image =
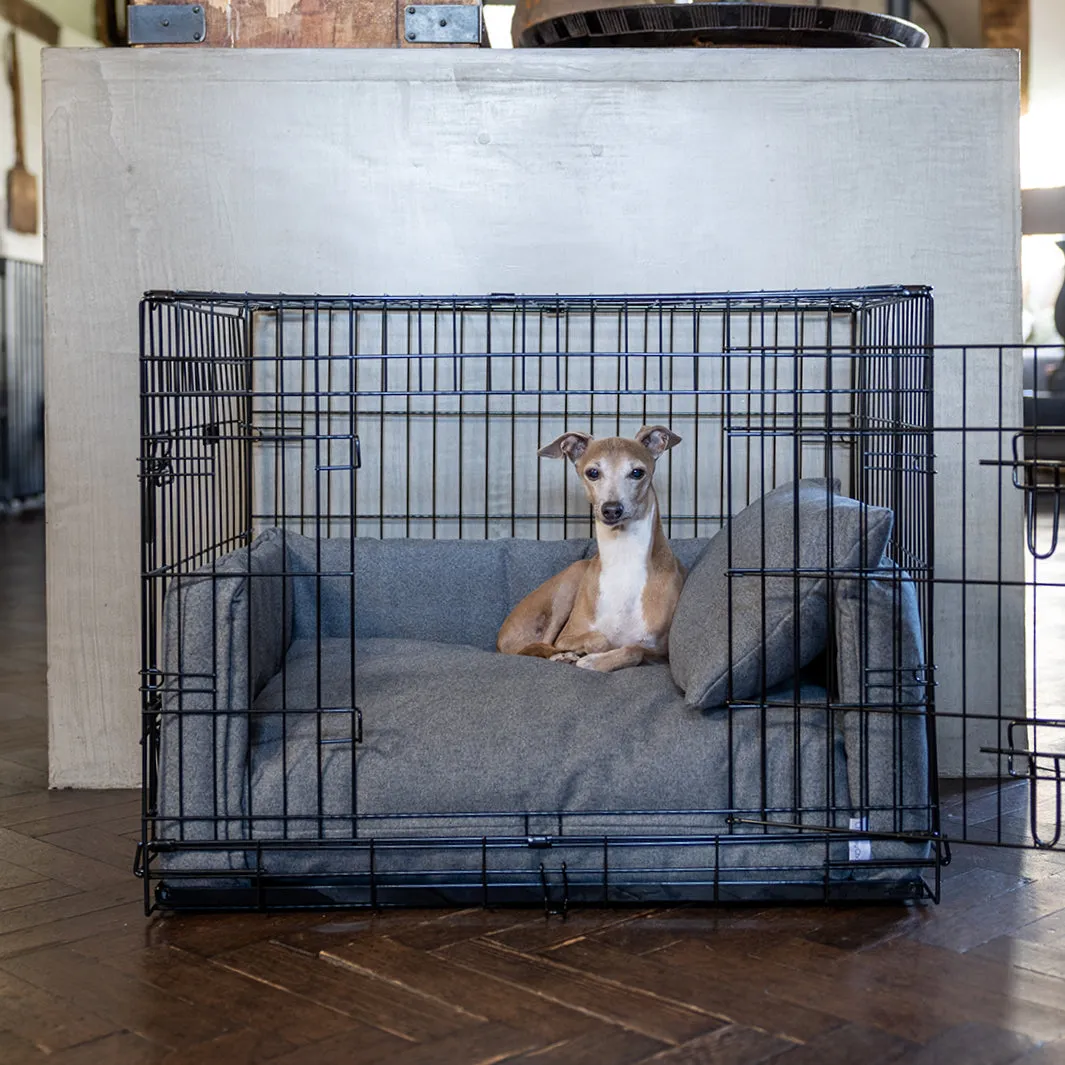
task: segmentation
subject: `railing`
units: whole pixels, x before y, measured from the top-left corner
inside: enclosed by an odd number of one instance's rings
[[[0,258],[0,514],[16,511],[43,501],[44,484],[43,284],[41,264]]]

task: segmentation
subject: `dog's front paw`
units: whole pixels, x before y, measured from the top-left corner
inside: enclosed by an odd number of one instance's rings
[[[580,664],[583,657],[582,652],[570,651],[557,653],[551,656],[550,661],[571,664]]]
[[[579,668],[595,671],[602,671],[603,668],[601,664],[605,656],[605,653],[594,653],[588,654],[581,658],[576,664]]]

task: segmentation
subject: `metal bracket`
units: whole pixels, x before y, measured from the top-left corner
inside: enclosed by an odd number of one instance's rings
[[[164,434],[149,437],[147,443],[147,454],[142,461],[142,468],[141,475],[149,486],[159,488],[172,484],[175,477],[171,460],[172,456],[172,446],[169,437]]]
[[[542,891],[545,917],[558,916],[565,920],[568,914],[569,896],[569,886],[567,864],[563,861],[560,868],[562,884],[561,900],[557,904],[552,901],[546,869],[542,862],[539,866],[539,873]]]
[[[128,40],[131,45],[148,44],[189,44],[202,42],[205,38],[206,26],[204,6],[197,4],[142,4],[130,4],[128,11]]]
[[[1065,487],[1065,460],[1057,457],[1040,457],[1037,452],[1041,443],[1044,450],[1056,444],[1059,450],[1065,441],[1065,434],[1060,429],[1048,430],[1025,429],[1012,437],[1012,459],[987,459],[978,461],[980,466],[1012,468],[1012,485],[1025,492],[1026,540],[1029,553],[1037,560],[1046,560],[1056,552],[1061,528],[1062,494]],[[1041,548],[1037,542],[1037,516],[1039,500],[1050,494],[1053,511],[1048,546]]]
[[[338,707],[330,713],[351,714],[353,718],[353,729],[351,737],[343,736],[328,738],[324,738],[319,741],[323,746],[344,745],[349,743],[358,744],[363,743],[363,714],[359,708],[355,707],[349,711]]]
[[[1037,848],[1045,849],[1056,848],[1061,840],[1065,823],[1065,751],[1047,751],[1026,747],[1026,732],[1029,727],[1041,729],[1054,728],[1065,728],[1065,720],[1031,718],[1024,721],[1011,721],[1007,727],[1007,747],[980,747],[981,752],[1007,757],[1007,770],[1010,778],[1029,780],[1029,826],[1032,839]],[[1053,833],[1049,838],[1041,833],[1039,802],[1039,786],[1040,782],[1052,784],[1054,800],[1053,813],[1054,820]],[[1014,759],[1024,762],[1024,768],[1019,768]],[[1016,736],[1019,728],[1021,736]]]
[[[446,44],[479,44],[481,40],[481,3],[468,4],[410,5],[405,8],[404,36],[407,41],[417,43]]]

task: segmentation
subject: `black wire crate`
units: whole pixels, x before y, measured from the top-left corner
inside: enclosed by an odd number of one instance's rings
[[[964,588],[966,609],[984,601],[985,536],[958,575],[957,525],[980,478],[994,482],[1018,535],[1016,557],[1023,570],[1024,493],[1010,487],[1017,468],[974,452],[960,497],[936,482],[942,431],[976,441],[971,426],[939,423],[933,378],[946,355],[933,348],[930,290],[899,286],[842,291],[633,296],[342,297],[153,292],[141,304],[144,832],[137,860],[148,908],[250,908],[450,904],[545,905],[697,900],[938,898],[945,839],[940,820],[937,719],[955,714],[965,742],[999,751],[979,754],[1003,788],[1024,757],[986,731],[1006,726],[1006,711],[969,718],[949,641],[958,635],[940,601],[940,566],[947,561],[948,601]],[[494,649],[501,622],[523,595],[596,550],[596,524],[572,463],[540,460],[538,449],[568,431],[627,438],[657,424],[681,439],[651,470],[663,534],[689,574],[671,630],[668,660],[605,674]],[[995,586],[1003,608],[998,646],[1024,628],[1025,574],[1004,568]],[[969,666],[986,631],[961,633]],[[997,445],[1012,438],[1002,420],[986,432]]]
[[[0,515],[41,503],[44,491],[44,374],[43,351],[43,270],[40,264],[0,258]]]

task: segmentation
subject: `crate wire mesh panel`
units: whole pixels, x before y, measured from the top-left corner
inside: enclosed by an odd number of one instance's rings
[[[43,310],[42,268],[39,264],[0,258],[0,512],[19,508],[42,497],[44,489],[44,441]]]
[[[541,902],[552,908],[576,900],[937,897],[942,840],[935,778],[931,297],[927,289],[901,288],[695,296],[415,298],[261,297],[198,293],[150,293],[142,304],[144,834],[137,867],[146,880],[146,906],[235,907]],[[424,707],[404,707],[406,730],[370,706],[382,685],[374,617],[397,609],[395,599],[442,602],[453,626],[486,630],[467,642],[490,646],[501,617],[477,619],[478,596],[506,595],[507,570],[477,586],[477,568],[492,550],[512,567],[535,551],[584,551],[595,533],[571,467],[538,461],[536,449],[568,429],[630,437],[642,424],[665,423],[684,439],[653,474],[664,529],[689,566],[716,533],[731,539],[731,519],[771,490],[815,479],[830,514],[841,494],[892,513],[885,558],[860,555],[841,563],[832,544],[834,525],[812,560],[773,567],[764,552],[751,565],[729,564],[729,603],[740,584],[798,599],[815,585],[852,592],[853,636],[858,655],[873,641],[868,599],[912,611],[915,648],[890,634],[858,693],[843,698],[833,660],[831,610],[826,650],[778,691],[760,688],[709,712],[676,706],[670,720],[713,723],[722,758],[715,803],[463,805],[464,788],[477,791],[460,724],[439,732],[441,691],[475,692],[478,672],[503,668],[494,653],[472,660],[472,689],[446,678]],[[431,552],[466,551],[401,592],[364,569],[377,556],[399,582]],[[405,763],[440,759],[450,801]],[[380,750],[389,746],[391,773],[414,784],[382,799]],[[545,719],[564,748],[571,719]],[[666,667],[640,667],[639,677],[667,678]]]
[[[950,415],[936,428],[940,494],[947,489],[954,514],[967,516],[956,524],[954,551],[937,561],[936,591],[939,614],[949,620],[956,667],[937,689],[941,735],[952,737],[956,753],[944,790],[943,823],[948,836],[977,844],[1062,850],[1062,760],[1065,756],[1065,671],[1062,666],[1065,554],[1059,546],[1065,430],[1060,398],[1033,387],[1045,368],[1060,365],[1061,347],[988,345],[936,350],[937,374],[953,383]],[[1004,386],[1010,368],[1034,372],[1022,395]]]

